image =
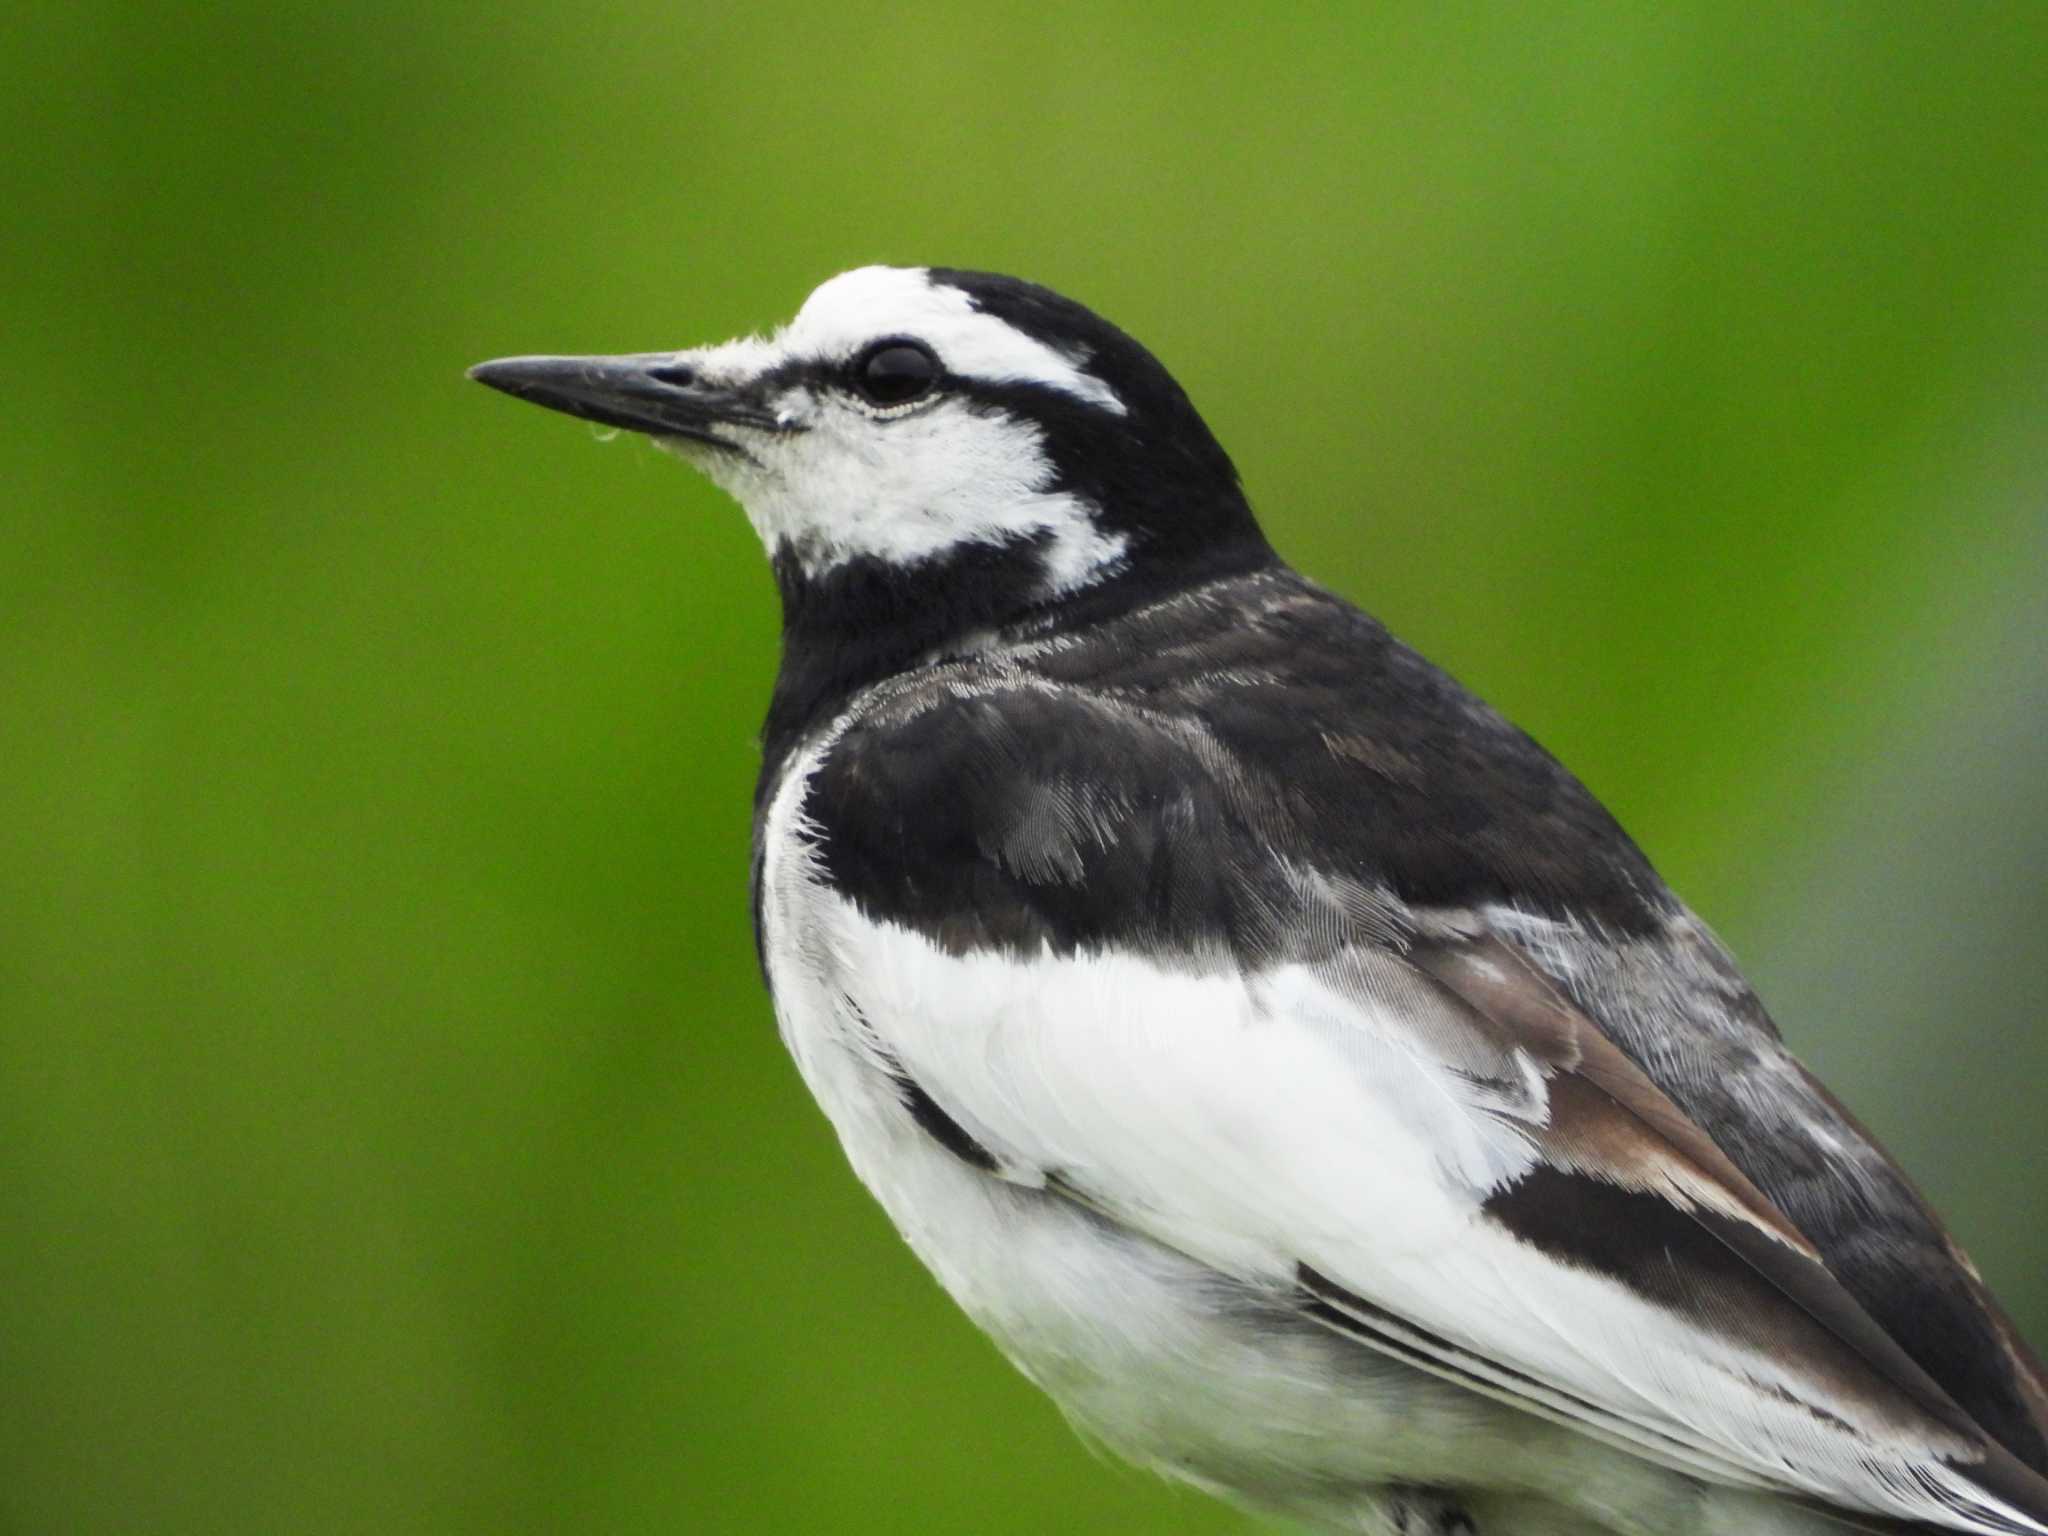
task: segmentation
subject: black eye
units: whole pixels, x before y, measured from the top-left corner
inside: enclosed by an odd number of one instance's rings
[[[859,356],[853,364],[852,377],[855,386],[865,398],[876,405],[893,406],[913,401],[931,389],[939,377],[940,367],[935,355],[921,344],[901,340],[878,343]]]

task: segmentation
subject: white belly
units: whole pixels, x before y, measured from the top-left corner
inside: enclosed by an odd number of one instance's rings
[[[1354,1346],[1283,1306],[1054,1193],[972,1167],[939,1144],[911,1115],[885,1061],[887,1021],[863,1019],[847,995],[858,989],[832,939],[846,905],[819,881],[799,812],[800,795],[829,737],[794,764],[772,802],[764,838],[760,916],[780,1031],[804,1079],[833,1125],[854,1169],[940,1283],[1025,1374],[1050,1394],[1079,1428],[1141,1465],[1265,1507],[1307,1513],[1292,1495],[1307,1482],[1326,1494],[1333,1478],[1352,1485],[1364,1509],[1381,1482],[1431,1480],[1469,1462],[1469,1437],[1478,1423],[1490,1423],[1504,1454],[1516,1437],[1549,1437],[1550,1428]]]
[[[1651,1535],[1818,1530],[1806,1514],[1711,1490],[1356,1345],[1303,1315],[1288,1297],[1234,1280],[1033,1183],[1037,1169],[984,1171],[948,1150],[912,1117],[889,1055],[890,1019],[864,1017],[853,999],[864,987],[848,936],[850,904],[822,882],[801,815],[801,796],[830,735],[796,760],[773,798],[764,833],[759,916],[780,1031],[802,1075],[837,1132],[851,1164],[917,1254],[957,1302],[1082,1431],[1139,1464],[1244,1503],[1346,1532],[1462,1530],[1417,1488],[1458,1487],[1458,1508],[1486,1511],[1480,1536],[1608,1530]]]

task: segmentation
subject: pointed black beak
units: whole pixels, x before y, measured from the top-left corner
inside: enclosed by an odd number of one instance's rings
[[[741,445],[716,433],[718,426],[741,426],[776,432],[788,429],[740,391],[700,380],[687,354],[655,353],[612,356],[521,356],[483,362],[468,370],[469,378],[521,399],[594,422],[662,437],[683,438],[742,453]]]

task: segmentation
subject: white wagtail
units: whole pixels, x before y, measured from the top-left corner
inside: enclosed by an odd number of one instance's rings
[[[738,499],[770,553],[785,619],[755,809],[754,906],[761,958],[785,1042],[863,1179],[950,1294],[1081,1429],[1141,1465],[1336,1532],[1679,1536],[1872,1530],[2048,1533],[2048,1379],[1908,1178],[1794,1057],[1731,959],[1591,794],[1537,744],[1362,612],[1298,576],[1268,547],[1224,452],[1164,367],[1119,329],[1040,286],[972,271],[870,267],[827,281],[781,332],[693,351],[490,361],[472,376],[526,401],[653,436]]]

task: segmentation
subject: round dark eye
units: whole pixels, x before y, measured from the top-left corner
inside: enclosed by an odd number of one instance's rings
[[[889,341],[872,346],[855,361],[852,372],[853,381],[861,394],[872,403],[883,406],[901,405],[916,399],[931,389],[939,377],[940,369],[937,358],[923,345],[905,341]]]

